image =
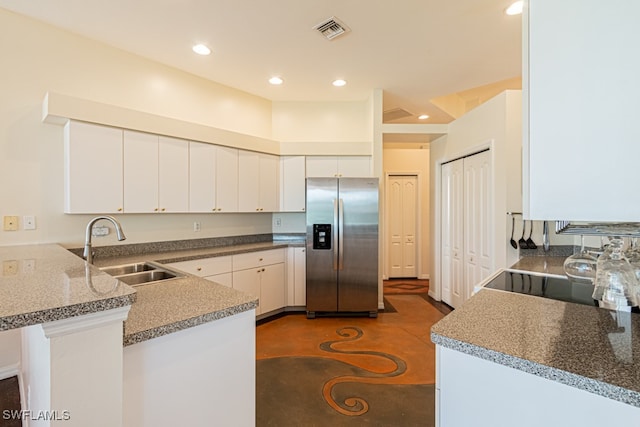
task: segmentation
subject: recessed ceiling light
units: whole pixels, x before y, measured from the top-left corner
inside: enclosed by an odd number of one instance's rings
[[[275,77],[272,77],[268,80],[270,84],[275,85],[280,85],[283,83],[283,79],[277,76],[273,76]]]
[[[346,85],[347,82],[345,80],[341,79],[334,80],[332,84],[337,87],[341,87]]]
[[[203,44],[197,44],[192,47],[192,50],[196,53],[200,55],[209,55],[211,52],[210,48]]]
[[[508,15],[515,15],[522,14],[523,8],[523,0],[518,0],[520,1],[516,1],[513,3],[506,9],[505,13]]]
[[[417,117],[419,118],[417,119],[421,120],[425,120],[429,118],[429,115],[423,114]]]

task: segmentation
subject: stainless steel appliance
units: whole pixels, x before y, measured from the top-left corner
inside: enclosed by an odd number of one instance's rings
[[[314,318],[317,313],[333,314],[344,313],[360,313],[367,314],[371,317],[377,317],[378,304],[378,178],[308,178],[306,193],[306,220],[307,238],[306,243],[306,306],[308,318]]]

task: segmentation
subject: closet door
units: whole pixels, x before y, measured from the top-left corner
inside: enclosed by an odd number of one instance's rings
[[[389,269],[388,274],[390,278],[410,278],[417,277],[416,261],[417,257],[416,242],[418,193],[417,188],[417,176],[389,176],[387,188],[388,188],[389,236],[388,246],[389,250]]]
[[[462,264],[463,252],[463,158],[443,165],[442,164],[441,177],[441,286],[442,300],[455,308],[463,302],[464,295],[463,268]]]
[[[492,219],[491,168],[491,156],[489,150],[464,159],[464,300],[468,299],[472,294],[474,286],[491,273],[492,269],[491,257],[492,247]]]

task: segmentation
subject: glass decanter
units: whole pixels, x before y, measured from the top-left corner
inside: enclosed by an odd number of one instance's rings
[[[635,272],[624,255],[623,248],[623,239],[619,237],[609,237],[610,241],[603,253],[598,259],[597,263],[595,285],[593,295],[594,300],[597,300],[601,307],[617,310],[630,311],[631,307],[638,305],[638,294],[637,296],[638,283]]]

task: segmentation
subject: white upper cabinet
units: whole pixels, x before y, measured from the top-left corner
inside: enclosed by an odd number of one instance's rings
[[[189,180],[190,184],[189,197],[189,212],[236,212],[238,208],[238,150],[205,143],[189,142]]]
[[[613,3],[592,1],[587,4],[582,0],[529,0],[525,5],[523,25],[524,59],[523,75],[524,115],[523,168],[523,207],[526,218],[541,220],[640,221],[640,195],[630,184],[637,181],[640,152],[640,128],[637,124],[637,107],[640,91],[637,79],[640,74],[640,57],[638,50],[640,2],[633,0],[620,0]]]
[[[306,203],[305,194],[306,190],[305,179],[305,156],[284,156],[280,158],[281,166],[281,210],[285,212],[304,212]]]
[[[188,212],[189,194],[189,151],[187,141],[134,131],[124,130],[124,212],[129,213],[174,212]]]
[[[278,183],[279,163],[277,156],[240,150],[238,161],[238,191],[239,195],[238,208],[239,212],[273,212],[278,211],[278,193],[279,187]]]
[[[122,165],[123,147],[123,130],[105,126],[73,121],[69,121],[65,127],[64,149],[65,161],[65,200],[64,209],[65,213],[121,213],[123,209],[123,169]]]
[[[238,166],[239,150],[234,148],[216,146],[216,210],[219,212],[238,212],[239,193],[238,184]]]
[[[189,154],[188,141],[163,136],[159,136],[159,207],[162,212],[189,212]]]
[[[371,177],[371,161],[369,156],[306,156],[306,177]]]

